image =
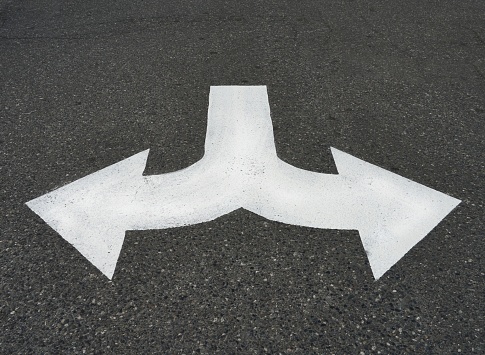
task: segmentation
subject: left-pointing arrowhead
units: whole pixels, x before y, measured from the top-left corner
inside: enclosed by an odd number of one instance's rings
[[[363,216],[358,227],[360,236],[375,278],[378,279],[424,237],[448,214],[459,204],[460,200],[454,198],[352,156],[332,147],[332,152],[340,176],[348,181],[354,192],[354,203],[362,207],[356,208]]]
[[[120,205],[131,201],[136,193],[135,187],[142,175],[148,155],[148,150],[146,150],[60,188],[30,201],[25,204],[31,209],[73,246],[105,275],[110,279],[112,278],[123,243],[128,222],[120,212]]]

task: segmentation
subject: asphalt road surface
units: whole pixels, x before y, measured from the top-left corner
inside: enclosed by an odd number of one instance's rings
[[[485,117],[485,1],[170,1],[48,1],[0,0],[0,352],[6,354],[145,354],[233,354],[407,354],[485,354],[485,241],[484,237]],[[460,205],[381,278],[375,282],[357,230],[314,229],[273,222],[241,209],[208,223],[169,230],[128,231],[114,276],[111,281],[24,204],[28,201],[150,147],[145,175],[177,171],[197,161],[203,155],[210,85],[267,85],[278,156],[288,163],[314,172],[337,173],[330,150],[331,146],[463,201]]]

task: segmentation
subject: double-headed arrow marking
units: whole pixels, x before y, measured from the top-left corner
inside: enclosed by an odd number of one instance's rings
[[[29,207],[78,250],[111,280],[121,250],[126,230],[139,230],[171,228],[210,221],[239,208],[244,208],[271,220],[308,227],[358,230],[375,278],[379,278],[437,225],[461,201],[368,163],[333,148],[332,152],[339,174],[322,174],[299,169],[280,160],[276,153],[266,86],[215,86],[210,91],[205,154],[201,160],[185,169],[172,173],[153,176],[142,176],[149,150],[142,152],[28,202]]]

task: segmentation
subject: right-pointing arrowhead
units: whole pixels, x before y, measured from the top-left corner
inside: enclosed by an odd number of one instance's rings
[[[73,246],[105,275],[111,280],[114,273],[125,235],[127,224],[124,213],[129,214],[129,204],[132,200],[146,164],[148,149],[60,188],[30,201],[25,204],[31,209]]]
[[[428,234],[437,224],[459,204],[459,200],[366,162],[336,149],[332,147],[332,152],[339,174],[344,178],[349,180],[356,192],[355,196],[365,200],[360,202],[364,209],[362,221],[358,228],[360,236],[375,278],[378,279],[405,255],[408,251]]]

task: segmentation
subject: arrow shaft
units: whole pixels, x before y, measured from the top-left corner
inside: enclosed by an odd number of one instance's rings
[[[136,230],[159,229],[176,227],[206,222],[228,213],[240,207],[238,197],[238,190],[231,189],[235,182],[230,175],[222,173],[216,166],[199,162],[188,168],[174,173],[154,176],[146,176],[127,182],[123,189],[124,193],[112,197],[112,202],[105,205],[112,213],[116,213],[119,219],[124,220],[125,229]]]
[[[263,164],[268,161],[276,159],[276,154],[270,110],[266,87],[219,86],[211,88],[209,100],[208,121],[204,159],[222,164],[232,164],[236,163],[238,167]]]
[[[356,229],[364,208],[362,201],[365,197],[365,191],[353,189],[353,182],[339,175],[315,173],[296,168],[280,160],[274,169],[268,169],[253,185],[251,190],[253,195],[243,207],[268,219],[290,224],[319,228],[342,229]]]

